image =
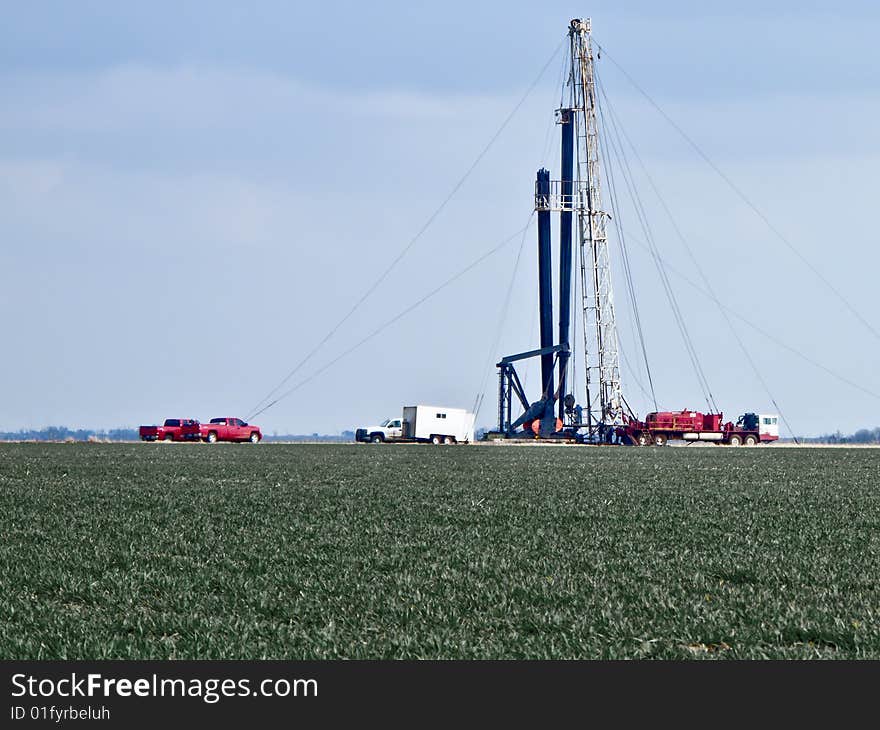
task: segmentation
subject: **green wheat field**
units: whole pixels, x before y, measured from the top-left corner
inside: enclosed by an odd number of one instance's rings
[[[681,659],[812,658],[880,658],[880,450],[473,446],[154,444],[0,444],[0,657],[9,659],[236,658],[672,658]]]

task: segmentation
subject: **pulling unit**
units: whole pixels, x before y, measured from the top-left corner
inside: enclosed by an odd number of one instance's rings
[[[561,129],[561,179],[552,181],[549,170],[541,169],[537,174],[534,205],[538,215],[538,257],[540,349],[503,358],[499,363],[499,392],[498,431],[510,438],[519,436],[584,440],[590,442],[614,442],[617,427],[626,424],[633,415],[621,393],[618,344],[606,226],[608,214],[602,210],[598,126],[590,20],[573,19],[569,28],[570,51],[569,106],[557,110],[557,122]],[[578,405],[575,395],[566,392],[575,380],[571,361],[573,245],[572,236],[573,212],[577,215],[580,297],[583,318],[585,406]],[[560,214],[558,343],[554,344],[552,291],[551,212]],[[533,357],[541,357],[541,398],[530,404],[515,369],[514,362]],[[513,420],[513,395],[520,401],[524,411],[519,418]]]
[[[705,441],[734,445],[750,445],[778,440],[778,416],[746,413],[735,422],[723,423],[723,414],[690,411],[650,413],[640,421],[624,398],[621,385],[619,342],[615,314],[607,224],[611,217],[602,208],[599,113],[590,20],[573,19],[569,27],[568,103],[556,112],[561,132],[561,179],[552,181],[550,172],[543,168],[537,172],[534,201],[537,218],[538,242],[539,348],[504,357],[497,364],[499,379],[497,437],[559,439],[588,443],[663,445],[670,440]],[[560,213],[558,331],[554,339],[551,213]],[[515,367],[521,360],[540,358],[541,393],[537,400],[530,401]],[[576,320],[571,304],[579,299],[581,306],[583,405],[574,394],[579,365],[574,358]],[[682,321],[678,322],[706,393],[709,410],[717,410]],[[574,244],[572,229],[576,222],[579,279],[573,279]],[[625,254],[624,269],[637,322],[637,305]],[[612,208],[617,212],[613,181],[610,187]],[[672,290],[667,286],[675,310],[681,318]],[[523,410],[517,418],[514,409],[517,401]],[[642,340],[646,369],[649,360]]]

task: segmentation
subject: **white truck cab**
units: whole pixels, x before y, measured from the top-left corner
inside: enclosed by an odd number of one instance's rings
[[[356,440],[361,441],[367,441],[375,443],[397,440],[403,438],[403,423],[401,418],[394,419],[385,419],[378,425],[370,425],[357,429],[356,436]]]
[[[384,431],[386,435],[386,438],[399,438],[403,436],[403,427],[401,419],[387,419],[382,422],[381,427]]]
[[[758,414],[758,420],[759,436],[761,441],[775,440],[779,438],[778,414]]]

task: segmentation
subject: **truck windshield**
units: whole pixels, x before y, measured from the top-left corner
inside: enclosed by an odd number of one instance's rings
[[[165,427],[179,427],[180,423],[179,419],[166,419],[165,423],[164,424]]]
[[[391,420],[389,419],[385,419],[380,423],[380,427],[387,427],[391,424]]]
[[[221,424],[225,423],[226,419],[224,418],[214,418],[209,422],[212,424]]]

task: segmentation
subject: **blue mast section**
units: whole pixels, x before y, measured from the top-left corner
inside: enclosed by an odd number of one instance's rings
[[[539,285],[540,343],[541,349],[553,347],[552,281],[551,238],[551,215],[548,205],[546,209],[540,209],[538,213],[538,263]],[[554,394],[553,379],[553,365],[554,357],[552,353],[541,354],[542,398],[547,398],[551,404]],[[543,168],[537,172],[537,191],[539,196],[545,196],[549,201],[550,189],[550,172]]]
[[[560,227],[559,312],[559,345],[569,345],[571,316],[570,310],[572,274],[572,210],[574,206],[573,191],[573,122],[571,109],[560,109],[561,138],[561,200]],[[564,421],[564,401],[566,393],[567,367],[571,353],[567,349],[559,354],[560,380],[558,418]]]

